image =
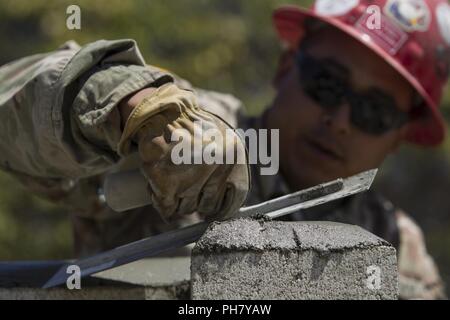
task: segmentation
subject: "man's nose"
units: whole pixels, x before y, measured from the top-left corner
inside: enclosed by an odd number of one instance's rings
[[[336,108],[332,110],[326,110],[323,115],[323,120],[325,125],[334,133],[340,135],[346,135],[351,132],[350,111],[350,107],[347,102],[343,104]]]

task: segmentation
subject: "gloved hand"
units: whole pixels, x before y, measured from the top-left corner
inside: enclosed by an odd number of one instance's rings
[[[132,142],[137,143],[139,154],[143,162],[142,170],[147,179],[153,205],[165,220],[170,220],[183,215],[198,212],[205,220],[225,219],[230,217],[241,207],[245,200],[250,186],[250,176],[246,151],[244,144],[239,136],[232,130],[233,139],[226,139],[226,129],[232,129],[229,125],[216,116],[198,107],[194,93],[190,91],[180,89],[173,84],[166,84],[145,98],[134,108],[127,121],[118,148],[119,155],[127,155],[130,151]],[[190,164],[175,164],[172,158],[172,150],[179,142],[170,141],[175,129],[182,129],[192,143],[202,143],[202,152],[210,141],[198,141],[203,137],[193,132],[199,128],[193,125],[197,121],[201,121],[203,130],[213,128],[222,134],[224,144],[218,143],[216,151],[225,156],[230,149],[234,151],[235,159],[245,159],[244,164],[204,164],[194,164],[193,158]]]

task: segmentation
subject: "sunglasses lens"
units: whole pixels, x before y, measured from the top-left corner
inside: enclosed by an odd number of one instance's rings
[[[326,60],[319,62],[309,57],[302,57],[301,62],[299,64],[300,79],[304,90],[307,95],[320,105],[326,108],[335,108],[342,104],[346,91],[347,85],[347,81],[345,77],[347,73],[346,70],[339,70],[339,66],[335,65],[333,62]]]
[[[390,96],[376,89],[374,89],[364,94],[355,94],[350,98],[351,110],[351,120],[354,125],[363,131],[371,134],[380,135],[385,133],[403,124],[405,115],[397,109],[394,99]]]
[[[333,78],[326,75],[321,75],[321,77],[309,83],[306,83],[304,88],[306,93],[314,100],[323,107],[328,108],[333,108],[337,107],[342,103],[344,95],[342,88],[342,86],[338,83]]]

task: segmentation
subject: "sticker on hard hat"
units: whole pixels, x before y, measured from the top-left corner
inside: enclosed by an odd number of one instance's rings
[[[415,31],[428,31],[431,21],[431,14],[428,6],[425,1],[421,0],[389,0],[385,6],[384,9],[385,14],[391,18],[405,30],[410,32]]]
[[[392,55],[396,55],[403,46],[407,41],[409,37],[408,34],[389,18],[383,15],[380,18],[380,24],[379,28],[369,28],[369,20],[372,14],[366,13],[355,23],[355,28],[362,32],[363,35],[362,38],[365,41],[370,41],[375,43],[385,51]]]
[[[450,5],[447,3],[442,3],[437,6],[436,12],[437,22],[442,36],[449,46],[450,44]]]
[[[320,15],[327,16],[338,16],[345,15],[353,9],[359,4],[359,0],[317,0],[315,4],[315,12]]]

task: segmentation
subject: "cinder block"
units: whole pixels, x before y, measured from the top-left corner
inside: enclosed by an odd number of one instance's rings
[[[191,259],[191,293],[193,299],[398,299],[398,281],[396,251],[389,243],[357,226],[326,222],[280,222],[245,219],[239,219],[212,224],[194,248]]]
[[[81,289],[68,290],[65,286],[48,289],[40,288],[59,268],[64,262],[55,263],[15,262],[0,264],[0,300],[10,299],[31,300],[39,299],[48,300],[59,299],[87,300],[98,299],[102,300],[131,299],[135,300],[188,299],[190,295],[190,273],[189,269],[190,263],[190,257],[175,257],[171,258],[155,258],[138,261],[99,273],[81,281]]]

